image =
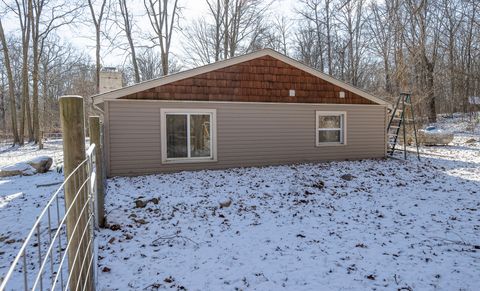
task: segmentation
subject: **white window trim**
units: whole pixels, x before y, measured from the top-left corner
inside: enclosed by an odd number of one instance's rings
[[[315,126],[315,132],[316,132],[315,136],[316,138],[315,143],[317,147],[332,146],[343,146],[347,145],[347,111],[316,111]],[[341,118],[341,127],[337,128],[327,129],[329,128],[321,129],[318,126],[320,116],[342,116],[343,114],[343,118]],[[341,136],[341,142],[319,142],[319,130],[340,130]]]
[[[166,164],[181,163],[192,163],[213,162],[217,162],[217,140],[216,109],[197,109],[175,108],[162,108],[160,110],[161,122],[160,120],[161,130],[161,149],[162,163]],[[209,114],[211,117],[210,123],[211,135],[210,144],[211,142],[211,153],[210,157],[171,158],[167,158],[166,119],[166,114],[187,114],[188,116],[191,114]],[[188,151],[190,148],[190,140],[188,137],[187,142]],[[191,135],[190,134],[190,129],[187,125],[187,136]]]

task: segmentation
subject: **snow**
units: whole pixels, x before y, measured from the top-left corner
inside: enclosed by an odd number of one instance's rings
[[[446,132],[445,130],[438,128],[430,126],[425,129],[420,129],[420,131],[424,132],[426,134],[445,134]]]
[[[159,289],[188,290],[360,290],[368,289],[439,290],[480,290],[480,262],[480,142],[465,144],[466,140],[480,137],[479,132],[465,132],[466,123],[457,118],[440,121],[438,126],[457,135],[449,147],[421,147],[422,159],[419,163],[412,155],[408,161],[389,159],[339,162],[177,173],[136,177],[119,177],[109,179],[106,200],[107,221],[115,230],[105,229],[99,233],[99,290],[155,290]],[[158,197],[159,203],[148,202],[145,207],[136,208],[136,200],[148,201]],[[219,203],[231,199],[230,207],[220,207]],[[351,181],[340,178],[346,174],[354,175]]]
[[[98,234],[98,290],[279,290],[362,290],[366,289],[441,290],[480,290],[480,260],[480,126],[473,130],[466,130],[470,122],[456,116],[452,118],[441,118],[435,126],[456,135],[450,146],[421,147],[422,159],[419,163],[412,154],[408,161],[392,159],[338,162],[176,173],[135,177],[120,177],[109,179],[106,200],[107,220],[112,229],[101,230]],[[0,178],[0,277],[4,274],[36,217],[58,186],[37,187],[37,185],[61,182],[64,175],[52,170],[44,174]],[[53,170],[62,160],[62,143],[58,140],[45,143],[45,149],[39,151],[33,144],[12,148],[0,147],[0,167],[27,161],[39,156],[51,156],[54,160]],[[145,207],[135,208],[138,198],[147,203]],[[341,177],[347,174],[354,176],[349,180]]]
[[[60,185],[56,185],[41,187],[36,187],[40,185],[63,182],[63,174],[59,173],[52,169],[48,172],[43,174],[38,174],[31,176],[16,176],[0,178],[0,278],[4,275],[13,260],[36,219],[52,194]],[[44,145],[44,149],[38,151],[38,146],[33,144],[27,144],[22,147],[13,147],[7,146],[0,148],[0,167],[7,167],[10,165],[21,164],[30,165],[23,163],[38,157],[45,156],[49,156],[53,158],[53,169],[55,169],[55,165],[61,162],[63,157],[62,148],[62,144],[60,140],[47,141]]]
[[[461,114],[457,113],[452,116],[439,116],[437,123],[433,124],[435,126],[448,132],[463,135],[467,134],[473,135],[478,138],[480,133],[480,128],[477,123],[477,125],[473,127],[474,121],[474,116],[469,117],[469,116],[466,117]],[[480,112],[476,112],[477,118],[480,118]]]
[[[14,164],[20,162],[25,162],[38,157],[47,156],[51,157],[54,161],[53,169],[56,164],[63,162],[62,140],[58,139],[56,140],[52,140],[46,141],[44,145],[44,149],[40,150],[38,149],[38,145],[31,143],[25,145],[21,147],[17,146],[13,147],[8,145],[0,147],[0,164],[1,166]]]
[[[0,173],[1,171],[12,172],[17,172],[15,171],[21,172],[26,175],[33,175],[36,171],[33,167],[28,164],[23,162],[19,162],[19,163],[11,165],[10,165],[0,168]]]

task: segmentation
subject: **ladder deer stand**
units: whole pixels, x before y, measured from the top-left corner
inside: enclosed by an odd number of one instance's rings
[[[395,150],[399,150],[403,151],[404,159],[407,159],[407,150],[406,127],[406,122],[412,122],[413,126],[414,135],[417,157],[420,161],[420,158],[418,144],[417,133],[415,121],[414,110],[411,98],[411,94],[407,93],[401,93],[398,98],[396,102],[387,127],[388,143],[387,153],[392,157],[395,151]],[[403,148],[397,149],[397,144],[400,131],[402,131],[403,135]],[[407,112],[411,115],[407,118]]]

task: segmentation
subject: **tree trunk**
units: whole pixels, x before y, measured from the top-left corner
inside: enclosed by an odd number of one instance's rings
[[[314,12],[315,14],[316,35],[317,39],[316,46],[318,46],[320,51],[319,54],[320,60],[320,71],[323,72],[325,71],[324,60],[323,47],[322,38],[322,34],[321,30],[322,30],[318,13],[318,7],[316,4]]]
[[[2,70],[1,77],[1,81],[2,85],[0,91],[0,111],[2,124],[1,127],[2,132],[5,133],[6,131],[6,118],[5,101],[5,97],[4,95],[5,89],[4,74]]]
[[[388,57],[385,57],[384,55],[384,60],[385,78],[385,89],[389,94],[393,94],[391,82],[390,69]]]
[[[28,96],[29,92],[28,87],[28,69],[27,65],[28,53],[28,49],[24,45],[23,51],[22,78],[22,89],[21,108],[20,117],[19,140],[19,144],[22,145],[24,144],[25,130],[25,121],[29,125],[29,120],[30,114],[28,109],[28,116],[26,116],[27,109],[25,108],[30,105],[28,104],[29,100]]]
[[[326,17],[325,22],[326,26],[327,48],[327,56],[328,70],[328,74],[331,75],[333,74],[332,59],[332,53],[331,44],[332,46],[331,37],[331,27],[330,23],[331,19],[330,14],[330,0],[326,0],[328,1],[325,1],[325,7]]]
[[[215,19],[215,62],[219,61],[220,55],[220,46],[221,40],[220,35],[221,25],[220,10],[221,12],[220,0],[217,0],[217,5]]]
[[[428,120],[431,124],[432,123],[436,122],[437,118],[436,117],[436,104],[434,88],[434,65],[430,62],[426,61],[426,85],[427,93],[428,111],[427,116],[428,114]]]
[[[98,25],[95,25],[96,31],[96,55],[95,53],[96,61],[96,77],[95,75],[96,81],[96,93],[99,93],[100,91],[100,75],[101,65],[100,56],[100,52],[101,46],[100,48],[101,37],[100,24],[96,24]]]
[[[132,35],[132,26],[133,26],[131,22],[130,15],[126,1],[127,0],[120,0],[119,4],[120,6],[120,11],[122,15],[123,21],[123,26],[127,40],[128,41],[131,53],[132,67],[133,65],[135,82],[138,83],[140,82],[140,75],[138,65],[135,48]]]
[[[32,100],[33,104],[33,122],[34,140],[35,144],[40,142],[40,132],[39,109],[39,93],[38,89],[39,83],[39,63],[40,59],[39,54],[39,18],[38,20],[39,15],[36,16],[34,20],[33,15],[33,11],[30,11],[31,20],[32,26],[32,39],[33,61],[33,70],[32,74],[33,86]]]
[[[229,10],[229,0],[224,0],[224,59],[227,59],[228,57],[229,35],[228,14]]]
[[[43,112],[41,120],[42,120],[42,124],[41,126],[44,132],[44,134],[47,129],[48,131],[47,122],[48,117],[47,114],[47,106],[49,105],[48,98],[48,71],[46,67],[47,66],[45,66],[42,73],[42,86],[42,97],[44,101],[43,108]]]
[[[96,93],[100,93],[100,71],[101,67],[100,58],[100,52],[101,46],[100,48],[101,40],[101,23],[104,15],[104,11],[106,4],[107,0],[103,0],[102,3],[99,13],[98,17],[96,16],[94,8],[94,5],[91,0],[88,0],[88,4],[90,11],[92,19],[93,24],[95,28],[96,38],[96,52],[95,56],[96,60],[96,74],[95,79],[96,89]]]
[[[132,64],[134,69],[134,72],[135,82],[138,83],[140,82],[140,75],[138,65],[135,48],[133,42],[131,35],[129,38],[129,42],[131,49]]]
[[[31,27],[30,22],[31,18],[32,4],[32,0],[28,0],[28,14],[25,18],[25,20],[22,25],[22,91],[21,116],[20,122],[19,143],[23,145],[24,144],[25,124],[26,122],[27,126],[27,130],[29,141],[33,141],[33,130],[31,120],[30,104],[29,91],[29,71],[28,73],[29,56],[28,52],[29,48]]]

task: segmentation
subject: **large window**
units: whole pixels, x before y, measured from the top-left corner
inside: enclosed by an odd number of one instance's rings
[[[165,162],[181,162],[210,161],[215,160],[215,110],[195,109],[161,109],[162,123],[162,160]]]
[[[316,146],[331,145],[341,145],[346,144],[345,132],[346,122],[346,112],[330,112],[316,111]]]

